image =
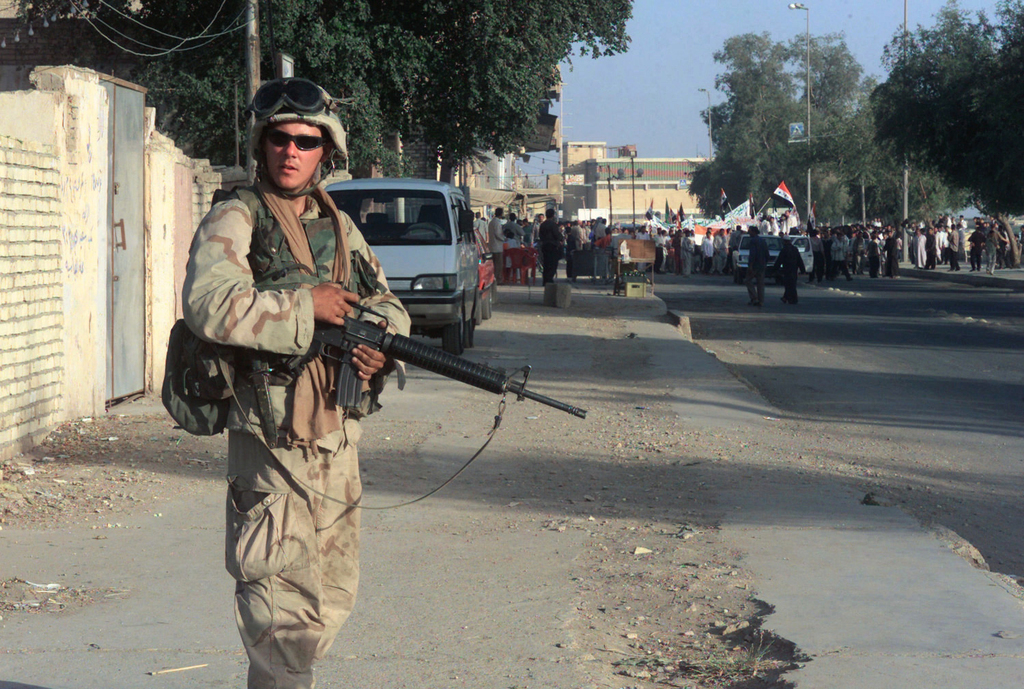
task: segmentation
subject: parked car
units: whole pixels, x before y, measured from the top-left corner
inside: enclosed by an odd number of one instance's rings
[[[741,239],[739,246],[733,256],[733,278],[735,283],[743,282],[749,260],[749,249],[751,237],[745,234]],[[767,279],[775,277],[777,281],[781,279],[775,275],[774,263],[781,250],[782,242],[781,237],[770,235],[762,236],[768,246],[769,256],[765,274]]]
[[[477,326],[483,321],[491,318],[493,305],[497,302],[496,270],[494,265],[493,256],[489,249],[486,239],[479,230],[474,229],[474,234],[478,257],[478,267],[479,283],[478,290],[479,298],[474,314]]]
[[[478,310],[483,313],[485,296],[481,293],[480,260],[473,224],[474,217],[462,192],[452,185],[431,180],[376,178],[345,181],[328,185],[327,190],[339,208],[352,218],[382,263],[392,292],[399,297],[411,316],[413,333],[430,337],[440,337],[444,351],[457,355],[473,345]]]

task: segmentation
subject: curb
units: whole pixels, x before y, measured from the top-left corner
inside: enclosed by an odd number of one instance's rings
[[[919,279],[954,282],[978,287],[1001,288],[1016,291],[1024,291],[1024,279],[1017,279],[967,273],[966,274],[950,273],[945,269],[927,270],[912,268],[905,268],[901,265],[900,269],[901,275]]]
[[[693,342],[690,321],[689,317],[677,311],[667,310],[667,316],[670,324],[673,325],[684,339],[689,342]]]

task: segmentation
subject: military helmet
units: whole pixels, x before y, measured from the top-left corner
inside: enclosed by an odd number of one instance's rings
[[[336,113],[338,102],[322,88],[311,81],[299,78],[287,78],[268,81],[257,91],[246,111],[252,119],[249,145],[254,158],[259,161],[262,157],[260,146],[263,134],[268,125],[291,122],[300,122],[320,127],[332,141],[336,154],[347,159],[347,144],[346,133]]]

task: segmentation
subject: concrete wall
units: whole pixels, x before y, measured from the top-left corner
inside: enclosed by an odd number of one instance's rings
[[[109,277],[106,258],[109,252],[109,183],[107,94],[95,72],[69,67],[37,69],[31,76],[39,91],[25,91],[3,96],[27,101],[43,94],[52,100],[49,116],[37,109],[38,120],[50,123],[59,167],[61,275],[63,312],[68,315],[62,335],[64,354],[63,419],[100,414],[104,410],[105,386],[101,384],[106,372],[106,325],[108,310],[106,287]]]
[[[72,67],[47,67],[34,69],[31,79],[37,90],[0,93],[0,459],[23,450],[64,420],[105,412],[109,316],[107,298],[111,225],[107,209],[111,191],[108,149],[108,101],[99,73]],[[179,311],[177,283],[194,228],[209,207],[213,191],[221,185],[220,175],[205,161],[190,160],[165,137],[153,131],[151,112],[146,137],[145,209],[146,251],[146,386],[149,391],[159,390],[163,374],[167,335]]]
[[[167,137],[155,131],[155,110],[147,109],[146,144],[146,251],[147,339],[146,386],[149,391],[161,390],[165,367],[167,338],[174,323],[181,315],[180,294],[189,247],[195,229],[212,204],[213,193],[222,183],[221,175],[212,169],[208,161],[190,159]]]

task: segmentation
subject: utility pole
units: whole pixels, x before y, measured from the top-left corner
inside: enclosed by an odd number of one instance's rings
[[[809,8],[801,3],[792,3],[787,6],[792,10],[801,10],[806,12],[806,83],[807,105],[807,119],[805,132],[808,149],[807,192],[807,221],[810,221],[812,205],[811,192],[811,84],[810,57],[809,26]]]
[[[246,0],[245,20],[246,24],[245,53],[246,75],[246,104],[251,103],[254,96],[260,85],[260,51],[259,28],[259,0]],[[250,185],[255,181],[256,162],[252,154],[251,147],[247,145],[247,172]],[[245,140],[249,142],[251,133],[249,129],[250,125],[247,117],[247,130]]]
[[[903,170],[903,197],[902,218],[904,222],[902,230],[902,241],[905,252],[908,245],[908,240],[906,228],[906,222],[909,216],[909,162],[905,156]],[[905,65],[907,56],[908,22],[908,0],[904,0],[903,50],[904,65]]]
[[[704,88],[699,88],[698,91],[706,93],[708,100],[708,129],[709,145],[708,158],[709,160],[713,159],[713,140],[712,133],[711,110],[711,103],[710,92]]]

